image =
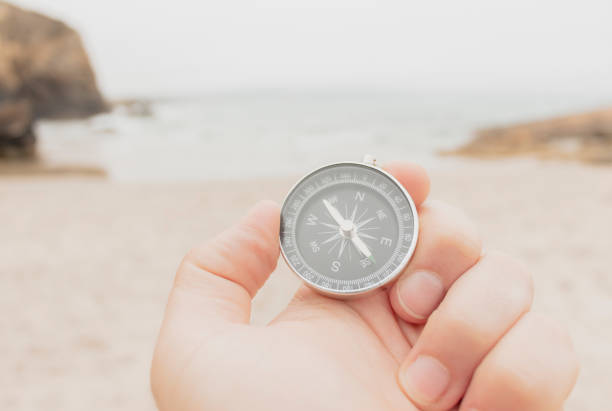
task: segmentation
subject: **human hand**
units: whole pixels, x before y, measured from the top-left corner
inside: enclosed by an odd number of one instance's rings
[[[532,282],[524,267],[505,255],[492,252],[481,255],[481,242],[472,225],[462,213],[439,202],[424,202],[429,190],[429,180],[421,168],[400,163],[386,168],[407,188],[419,208],[421,230],[415,254],[399,280],[390,289],[381,289],[363,298],[343,301],[327,298],[302,285],[287,308],[267,326],[249,325],[251,300],[276,266],[279,255],[279,208],[272,202],[259,203],[237,224],[209,242],[189,252],[178,269],[154,355],[151,374],[152,389],[160,410],[445,410],[457,407],[462,410],[559,410],[574,384],[578,366],[568,336],[549,320],[531,312]]]

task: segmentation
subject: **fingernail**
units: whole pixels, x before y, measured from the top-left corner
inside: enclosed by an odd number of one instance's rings
[[[398,293],[399,301],[402,307],[409,314],[419,319],[427,318],[438,305],[443,297],[444,287],[438,275],[428,271],[416,271],[406,277],[401,279],[398,285]]]
[[[412,363],[400,373],[400,381],[406,394],[420,405],[430,404],[434,402],[444,393],[448,386],[450,381],[450,375],[447,369],[436,359],[430,356],[425,355],[421,355]]]

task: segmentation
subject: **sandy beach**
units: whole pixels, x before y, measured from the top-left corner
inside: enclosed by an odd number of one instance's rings
[[[154,410],[148,375],[153,346],[174,272],[184,253],[192,246],[214,235],[241,215],[252,204],[267,197],[280,202],[295,179],[288,178],[174,184],[114,182],[101,178],[0,176],[0,214],[2,218],[0,257],[0,333],[0,410]],[[520,160],[497,161],[449,160],[448,164],[432,171],[432,198],[444,200],[463,208],[479,225],[487,248],[499,248],[519,257],[532,269],[536,286],[535,308],[556,318],[569,328],[583,364],[578,384],[567,404],[567,410],[601,410],[609,408],[608,390],[612,369],[612,239],[610,235],[612,216],[612,168]],[[289,299],[298,282],[281,260],[277,270],[255,300],[254,322],[267,322]]]
[[[554,318],[570,331],[581,363],[580,375],[564,409],[571,411],[612,410],[612,167],[612,53],[605,53],[612,37],[612,1],[556,2],[513,1],[500,4],[482,0],[473,4],[418,2],[243,2],[238,5],[227,2],[81,2],[70,0],[0,0],[0,411],[156,411],[149,381],[152,354],[176,270],[187,251],[230,226],[258,201],[271,199],[280,203],[298,178],[320,167],[341,161],[359,161],[367,152],[381,161],[411,160],[428,169],[432,182],[430,199],[444,201],[464,210],[481,232],[485,249],[498,249],[520,259],[533,274],[535,286],[533,309]],[[339,264],[346,246],[360,248],[362,268],[365,282],[402,260],[403,244],[392,248],[392,237],[406,243],[406,233],[379,204],[406,202],[385,189],[385,202],[367,200],[369,213],[376,212],[381,227],[365,227],[377,217],[347,217],[340,217],[326,201],[321,209],[336,215],[330,240],[296,236],[297,249],[307,243],[315,253],[321,244],[339,245],[337,259],[329,261],[338,281],[356,274],[357,258]],[[427,349],[410,352],[425,363],[402,373],[399,379],[416,405],[433,398],[440,407],[454,404],[463,366],[456,369]],[[278,267],[253,301],[252,322],[265,326],[288,304],[301,282],[280,257]],[[550,366],[544,379],[510,366],[529,383],[545,380],[550,391],[560,391],[550,377],[563,375]],[[508,406],[519,397],[503,377],[505,398],[489,388],[483,392]],[[271,407],[283,410],[307,401],[278,401],[279,387],[273,386]],[[333,390],[335,381],[324,370],[314,379]],[[532,400],[553,402],[531,384]],[[358,369],[359,383],[381,382]],[[237,351],[223,346],[221,360],[232,359]],[[379,228],[371,248],[359,242]],[[198,380],[186,399],[202,387],[219,387]],[[531,341],[519,343],[523,355],[537,337],[530,333]],[[467,358],[470,350],[461,348],[454,359]],[[539,355],[528,362],[544,369]],[[262,370],[242,362],[240,370]],[[326,260],[313,254],[313,267]],[[497,299],[493,300],[506,314],[510,310]],[[203,365],[216,372],[226,366]],[[447,342],[460,349],[459,338]],[[402,220],[413,225],[406,210]],[[420,281],[428,291],[433,281]]]

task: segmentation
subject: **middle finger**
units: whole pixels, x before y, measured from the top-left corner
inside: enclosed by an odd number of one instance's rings
[[[531,278],[522,266],[510,258],[499,253],[488,253],[474,266],[464,274],[455,282],[438,308],[430,317],[416,343],[405,361],[400,367],[399,380],[406,394],[423,409],[430,410],[450,409],[463,396],[472,374],[480,362],[496,343],[517,320],[522,314],[529,310],[533,295]]]
[[[481,251],[481,239],[474,225],[463,212],[440,201],[429,201],[421,206],[419,211],[420,229],[418,244],[413,257],[402,275],[390,290],[390,300],[394,310],[400,318],[410,323],[424,323],[428,317],[441,301],[446,291],[457,278],[478,261]]]

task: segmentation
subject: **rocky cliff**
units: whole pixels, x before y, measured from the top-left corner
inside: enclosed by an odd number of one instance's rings
[[[592,163],[612,163],[612,108],[590,112],[502,127],[485,129],[477,131],[474,139],[464,146],[442,154],[454,154],[478,157],[493,157],[532,154],[540,157],[567,160],[575,160]]]
[[[34,142],[32,123],[39,118],[60,118],[83,117],[95,114],[108,108],[97,86],[95,76],[79,35],[72,29],[63,23],[37,13],[26,11],[0,0],[0,156],[9,153],[31,152]]]

